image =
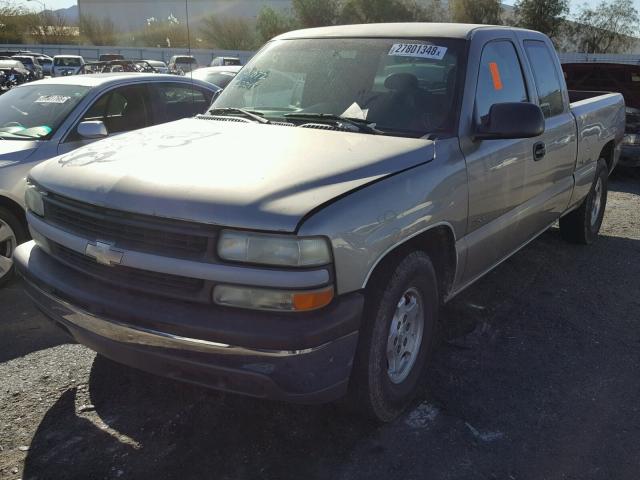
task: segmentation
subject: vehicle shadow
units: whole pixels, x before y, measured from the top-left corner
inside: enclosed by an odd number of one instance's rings
[[[71,339],[33,307],[33,304],[24,291],[20,279],[14,279],[0,289],[0,363],[37,351],[67,343],[74,343]]]
[[[97,356],[89,378],[89,393],[74,389],[62,394],[40,423],[27,455],[23,478],[155,478],[275,479],[400,478],[633,478],[640,467],[640,419],[637,415],[637,372],[640,367],[640,330],[636,313],[640,307],[640,263],[628,260],[640,257],[640,241],[605,235],[589,248],[565,244],[555,227],[451,302],[444,310],[444,338],[435,354],[419,402],[410,414],[387,426],[375,426],[334,406],[297,406],[211,392],[139,372]],[[86,412],[80,405],[92,404]]]
[[[617,167],[614,171],[610,179],[609,190],[613,191],[633,194],[640,195],[640,167],[636,168],[625,168]]]
[[[356,444],[376,428],[363,420],[349,419],[334,406],[299,406],[223,394],[179,383],[134,370],[97,355],[90,376],[90,401],[96,411],[80,413],[81,393],[75,390],[66,391],[44,417],[31,444],[23,478],[64,478],[144,478],[148,475],[154,478],[231,478],[292,478],[295,472],[305,471],[315,478],[330,478]]]

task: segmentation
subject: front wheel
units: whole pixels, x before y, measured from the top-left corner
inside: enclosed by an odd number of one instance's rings
[[[360,339],[350,386],[351,401],[356,408],[378,421],[387,422],[396,418],[408,405],[415,395],[426,363],[432,348],[437,322],[439,299],[436,275],[431,260],[424,252],[417,251],[411,253],[395,264],[384,267],[367,291],[367,305],[360,334]]]
[[[14,270],[12,256],[16,246],[27,240],[27,235],[22,223],[12,212],[3,207],[0,207],[0,287],[7,283],[12,276]]]
[[[580,207],[560,219],[560,231],[563,238],[571,243],[589,244],[593,243],[597,237],[603,221],[607,201],[608,189],[608,170],[606,162],[601,159],[598,163],[595,178],[589,193]]]

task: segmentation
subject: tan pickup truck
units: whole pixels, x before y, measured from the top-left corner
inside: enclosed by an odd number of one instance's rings
[[[562,235],[572,242],[591,243],[597,236],[606,207],[608,175],[617,162],[624,130],[625,105],[620,94],[572,94],[568,92],[550,39],[537,32],[503,27],[415,23],[329,27],[287,33],[266,44],[217,98],[207,114],[106,139],[34,167],[26,197],[29,227],[34,240],[17,248],[15,262],[36,305],[78,341],[116,361],[165,376],[226,391],[298,402],[328,402],[347,394],[365,412],[384,422],[395,418],[414,396],[433,344],[440,306],[559,221]]]

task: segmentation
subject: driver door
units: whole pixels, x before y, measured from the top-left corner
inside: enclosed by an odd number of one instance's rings
[[[72,128],[66,137],[58,146],[58,154],[64,154],[97,140],[80,137],[77,131],[78,125],[85,121],[101,121],[105,124],[109,136],[142,128],[151,125],[151,113],[147,87],[143,85],[130,85],[117,88],[103,94],[89,107],[81,118]]]

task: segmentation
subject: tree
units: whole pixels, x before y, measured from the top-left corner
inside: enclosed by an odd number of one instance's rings
[[[501,18],[502,12],[502,8],[500,0],[451,0],[450,5],[452,18],[454,22],[462,23],[499,25],[503,22]]]
[[[4,6],[0,6],[0,43],[24,43],[26,33],[28,33],[29,27],[29,16],[33,15],[23,7],[15,7],[10,4]]]
[[[116,45],[118,41],[118,37],[119,33],[112,20],[108,18],[101,20],[89,15],[82,15],[80,19],[80,35],[84,42],[97,46],[106,45]]]
[[[293,13],[300,27],[317,27],[321,26],[332,25],[336,23],[340,14],[340,4],[338,0],[292,0]]]
[[[24,18],[27,35],[26,40],[34,43],[49,44],[68,44],[77,42],[77,32],[76,27],[70,26],[64,17],[57,13],[49,10],[39,13],[29,13]]]
[[[516,26],[542,32],[551,38],[557,40],[564,27],[566,20],[566,16],[569,12],[569,0],[518,0],[514,5],[515,22]]]
[[[280,34],[294,29],[296,28],[294,19],[284,11],[277,11],[270,7],[267,6],[263,7],[258,16],[256,23],[256,31],[261,44]]]
[[[622,53],[628,50],[637,40],[633,37],[637,32],[640,19],[638,11],[635,7],[632,0],[612,0],[611,2],[603,1],[594,7],[590,7],[586,4],[582,6],[575,20],[572,33],[574,43],[582,51],[588,53]]]
[[[185,48],[189,45],[186,24],[181,23],[172,13],[165,19],[151,17],[146,19],[146,23],[141,31],[137,32],[134,36],[134,44],[141,46],[154,47],[162,47]]]
[[[416,1],[406,0],[345,0],[340,17],[341,23],[370,23],[393,22],[404,22],[424,20],[425,10],[417,5]]]
[[[200,30],[203,39],[209,47],[229,50],[253,50],[256,46],[256,41],[253,26],[246,20],[242,18],[228,17],[227,18],[211,15],[202,20],[203,27]]]

